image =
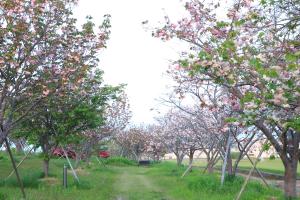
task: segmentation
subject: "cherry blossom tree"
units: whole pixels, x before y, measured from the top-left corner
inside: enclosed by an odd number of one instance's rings
[[[119,86],[119,87],[115,98],[110,100],[111,101],[106,102],[105,108],[103,116],[104,120],[103,124],[100,125],[93,129],[87,130],[80,134],[81,135],[79,143],[75,143],[73,149],[75,149],[78,156],[76,158],[78,164],[81,159],[85,159],[88,163],[88,161],[94,151],[98,152],[101,143],[104,143],[110,141],[117,135],[125,129],[128,124],[131,117],[130,107],[129,105],[127,96],[123,90],[123,85]]]
[[[159,136],[160,126],[159,126],[155,124],[151,124],[153,125],[148,125],[144,127],[145,129],[145,131],[148,136],[147,148],[145,154],[151,159],[155,161],[160,161],[161,157],[163,157],[167,151],[163,142]]]
[[[27,138],[29,142],[37,147],[41,147],[43,153],[44,169],[45,176],[48,177],[49,167],[49,163],[53,149],[58,146],[65,146],[81,138],[81,134],[90,135],[91,131],[92,130],[105,124],[104,115],[107,102],[115,98],[116,94],[120,88],[118,87],[107,86],[103,85],[102,72],[98,70],[91,73],[79,86],[76,90],[72,89],[66,92],[64,96],[50,95],[41,101],[34,111],[32,111],[33,115],[29,118],[25,117],[25,120],[21,122],[16,133],[17,134]]]
[[[182,163],[184,156],[190,154],[190,161],[192,164],[194,153],[198,148],[196,141],[193,137],[194,135],[190,126],[189,120],[185,117],[183,112],[173,109],[163,116],[157,119],[159,127],[156,133],[161,140],[164,144],[168,152],[171,152],[175,154],[177,160],[177,164],[179,167]]]
[[[230,96],[226,90],[207,80],[204,83],[199,76],[195,75],[192,77],[186,73],[185,69],[178,67],[177,63],[174,63],[167,72],[170,77],[174,80],[176,84],[172,93],[168,97],[161,100],[163,104],[175,107],[188,115],[190,119],[194,121],[192,124],[196,135],[198,130],[198,138],[196,138],[200,143],[207,145],[201,147],[207,158],[207,168],[209,172],[212,172],[214,166],[221,156],[228,164],[228,170],[229,174],[232,174],[232,161],[230,156],[230,152],[226,152],[226,142],[230,132],[226,118],[232,115],[232,109],[235,109],[235,105],[226,105],[226,100],[231,100]],[[186,107],[185,104],[189,104],[193,106]],[[231,148],[227,149],[230,151]],[[201,137],[203,137],[201,141]]]
[[[131,114],[129,100],[125,92],[122,90],[113,101],[110,101],[107,106],[105,112],[105,125],[101,128],[100,132],[103,134],[111,136],[116,134],[124,130],[129,123],[129,121],[131,118]],[[122,89],[125,86],[121,85]]]
[[[125,130],[120,132],[115,136],[115,143],[121,147],[121,156],[124,156],[134,160],[139,161],[141,158],[147,151],[149,147],[150,140],[150,136],[147,132],[144,126],[132,126]]]
[[[299,57],[299,18],[297,14],[298,4],[290,1],[265,1],[239,0],[227,5],[227,16],[218,16],[218,10],[223,2],[213,3],[206,3],[196,0],[190,0],[185,5],[188,16],[176,23],[172,23],[168,17],[164,27],[157,29],[154,34],[164,40],[168,40],[175,37],[187,42],[191,45],[191,51],[186,53],[186,57],[181,59],[178,63],[179,68],[184,68],[184,71],[192,77],[196,76],[200,77],[199,82],[211,81],[215,84],[226,89],[231,95],[231,101],[235,102],[237,115],[231,122],[236,122],[246,126],[254,125],[267,137],[278,153],[285,167],[285,173],[284,177],[285,183],[285,194],[288,198],[296,196],[296,175],[299,156],[299,143],[300,139],[299,132],[300,94]]]
[[[97,54],[100,49],[104,48],[109,35],[109,16],[106,17],[96,34],[94,30],[94,24],[89,17],[87,21],[80,30],[76,27],[76,20],[72,16],[72,8],[77,4],[77,0],[42,0],[38,1],[26,0],[22,1],[16,0],[5,0],[0,2],[0,39],[1,43],[0,50],[0,142],[1,145],[5,139],[24,117],[29,116],[40,102],[51,94],[62,95],[71,88],[76,88],[83,80],[89,70],[97,66],[98,62]],[[18,116],[17,113],[23,113]]]

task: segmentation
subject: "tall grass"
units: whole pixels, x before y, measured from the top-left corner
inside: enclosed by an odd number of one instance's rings
[[[6,200],[7,199],[7,195],[5,194],[0,193],[0,200]]]
[[[133,160],[130,160],[126,158],[122,157],[111,157],[104,160],[103,158],[104,163],[108,165],[121,166],[137,166],[137,162]]]
[[[234,178],[230,177],[226,177],[225,182],[223,186],[221,186],[220,179],[220,175],[216,173],[212,174],[203,174],[199,169],[195,169],[184,178],[179,178],[186,168],[182,167],[178,167],[173,163],[164,162],[164,163],[158,165],[146,173],[154,178],[153,179],[157,182],[155,183],[170,194],[168,195],[177,199],[188,200],[208,199],[211,200],[232,200],[236,196],[240,189],[244,181],[243,177],[238,176]],[[255,181],[250,181],[247,186],[245,191],[242,196],[242,200],[260,200],[271,199],[273,198],[277,200],[284,199],[283,194],[279,189],[275,188],[268,188],[263,185],[259,182]]]
[[[22,174],[21,179],[22,182],[24,187],[27,188],[37,188],[39,185],[39,179],[43,177],[43,172],[37,171],[30,171],[32,172],[27,172]],[[6,180],[2,180],[0,181],[0,185],[1,187],[5,186],[10,187],[19,187],[19,184],[15,176],[11,176],[10,178]]]

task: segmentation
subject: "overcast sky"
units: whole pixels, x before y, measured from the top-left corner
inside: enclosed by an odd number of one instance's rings
[[[171,42],[165,43],[151,36],[151,32],[144,29],[142,25],[142,21],[149,20],[150,24],[159,26],[159,21],[163,21],[165,15],[167,14],[172,18],[177,19],[184,14],[184,9],[180,0],[80,0],[79,5],[75,10],[75,16],[81,23],[88,14],[93,17],[96,24],[100,24],[104,14],[111,14],[112,18],[112,32],[110,41],[108,43],[108,47],[100,56],[100,67],[105,73],[104,78],[107,83],[112,84],[127,83],[127,91],[133,115],[132,120],[133,123],[152,123],[153,117],[158,113],[149,110],[156,106],[158,102],[154,100],[168,91],[166,87],[171,82],[163,75],[167,69],[171,60],[175,60],[179,58],[179,53],[181,50],[181,43]]]

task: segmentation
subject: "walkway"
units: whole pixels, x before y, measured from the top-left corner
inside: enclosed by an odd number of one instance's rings
[[[149,180],[149,179],[146,174],[147,173],[149,169],[148,168],[140,167],[139,168],[133,167],[124,167],[120,168],[116,168],[120,173],[119,177],[118,178],[115,182],[115,186],[114,187],[116,191],[117,197],[116,195],[116,200],[142,200],[140,199],[147,200],[170,200],[172,199],[166,197],[166,196],[153,182],[153,180]]]

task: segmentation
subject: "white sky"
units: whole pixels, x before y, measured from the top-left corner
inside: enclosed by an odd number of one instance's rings
[[[90,15],[98,26],[101,22],[104,14],[111,14],[112,18],[112,32],[110,41],[108,43],[108,48],[100,55],[100,68],[104,70],[104,78],[107,84],[116,84],[123,83],[127,84],[127,92],[129,99],[133,116],[132,123],[151,123],[154,117],[157,113],[149,110],[156,106],[158,102],[154,100],[168,91],[166,87],[171,82],[163,75],[169,66],[169,60],[175,60],[179,58],[179,52],[183,49],[179,43],[165,43],[151,36],[151,32],[144,29],[141,22],[147,20],[153,25],[159,25],[158,21],[163,21],[167,13],[171,18],[176,19],[183,15],[184,9],[180,0],[80,0],[79,5],[75,10],[75,16],[81,23],[85,18],[85,16]]]

